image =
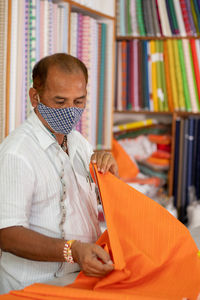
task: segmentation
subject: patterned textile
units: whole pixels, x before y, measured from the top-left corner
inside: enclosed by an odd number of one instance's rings
[[[47,122],[52,129],[56,132],[64,134],[69,134],[79,121],[84,110],[84,109],[74,107],[64,108],[57,108],[59,109],[48,107],[39,102],[38,106],[38,110],[42,116]]]
[[[0,44],[0,100],[1,98],[0,107],[0,143],[3,138],[4,138],[5,132],[5,112],[6,92],[6,80],[5,82],[6,74],[6,67],[7,59],[6,61],[7,43],[7,23],[8,5],[8,1],[4,0],[0,2],[0,34],[2,41]]]

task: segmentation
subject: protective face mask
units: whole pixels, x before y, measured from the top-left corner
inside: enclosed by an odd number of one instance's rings
[[[41,115],[52,129],[53,129],[54,132],[64,134],[64,135],[69,134],[79,121],[81,117],[84,110],[85,109],[75,107],[63,108],[54,108],[48,107],[43,104],[40,101],[37,107],[39,109],[38,110]]]

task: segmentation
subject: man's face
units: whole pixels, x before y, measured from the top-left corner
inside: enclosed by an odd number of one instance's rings
[[[84,75],[82,71],[78,71],[71,74],[67,74],[56,66],[53,66],[49,68],[47,77],[44,91],[40,97],[41,103],[49,107],[56,108],[62,108],[73,107],[84,108],[86,104],[86,93],[87,95],[86,86],[86,81]]]

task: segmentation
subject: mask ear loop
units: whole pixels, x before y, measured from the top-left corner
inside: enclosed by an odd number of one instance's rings
[[[40,97],[38,93],[37,98],[39,104],[40,102]]]

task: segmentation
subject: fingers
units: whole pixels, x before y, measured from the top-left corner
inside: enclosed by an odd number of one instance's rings
[[[83,272],[88,276],[102,277],[104,276],[113,270],[113,265],[111,264],[105,264],[101,262],[98,258],[99,257],[94,256],[89,259],[89,258],[83,262],[82,267]]]
[[[118,176],[118,167],[116,162],[114,158],[110,152],[102,151],[98,151],[92,155],[91,160],[92,163],[96,163],[98,171],[104,174],[105,173],[109,171],[113,174],[113,175]]]
[[[79,263],[79,264],[82,270],[87,276],[91,276],[100,277],[104,276],[113,270],[113,263],[111,262],[109,254],[104,251],[101,247],[95,244],[84,243],[78,242],[76,242],[72,244],[72,254],[75,262]]]
[[[111,265],[114,263],[111,260],[110,255],[101,247],[95,244],[93,250],[93,252],[103,263]]]

